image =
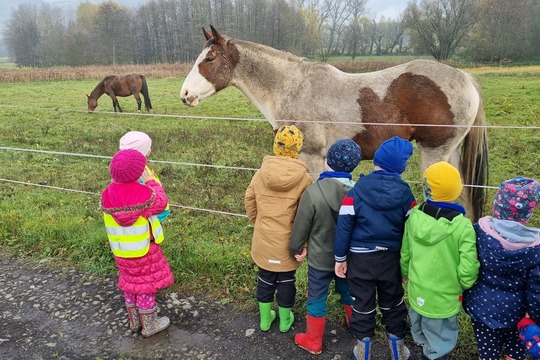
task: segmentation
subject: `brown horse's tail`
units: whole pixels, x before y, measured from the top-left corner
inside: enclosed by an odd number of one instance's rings
[[[152,110],[151,100],[150,100],[148,88],[146,80],[144,76],[142,75],[140,75],[142,81],[142,85],[141,92],[143,96],[146,109],[148,111]]]
[[[472,219],[475,223],[483,214],[484,207],[486,200],[486,194],[485,185],[487,185],[489,176],[489,169],[487,135],[486,120],[480,88],[480,85],[473,79],[474,84],[480,96],[480,102],[474,123],[464,140],[463,144],[461,160],[462,174],[464,174],[463,183],[473,185],[465,188],[467,198],[472,206]]]

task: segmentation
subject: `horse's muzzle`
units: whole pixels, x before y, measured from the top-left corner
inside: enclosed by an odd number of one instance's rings
[[[189,106],[192,107],[196,106],[199,102],[199,100],[198,96],[190,96],[186,97],[182,97],[181,99],[184,104]]]

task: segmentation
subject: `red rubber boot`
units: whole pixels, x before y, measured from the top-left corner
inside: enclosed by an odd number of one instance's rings
[[[352,315],[352,306],[350,305],[345,305],[344,303],[343,307],[345,312],[346,317],[346,321],[348,328],[350,325],[350,319]]]
[[[299,333],[295,335],[295,342],[300,348],[304,349],[313,354],[320,354],[322,351],[322,341],[325,327],[326,317],[317,318],[308,315],[306,316],[307,324],[307,329],[306,333]]]

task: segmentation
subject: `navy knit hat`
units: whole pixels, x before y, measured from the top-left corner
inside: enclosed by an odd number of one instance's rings
[[[326,161],[329,167],[334,171],[351,173],[359,163],[361,159],[361,147],[351,139],[341,139],[332,144],[327,153]]]
[[[382,143],[374,155],[373,164],[388,172],[396,173],[400,174],[404,172],[406,168],[408,159],[412,156],[414,149],[412,143],[407,140],[395,136]]]

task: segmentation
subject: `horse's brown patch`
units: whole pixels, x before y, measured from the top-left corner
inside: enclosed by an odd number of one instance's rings
[[[199,65],[199,73],[211,83],[215,86],[217,92],[227,87],[231,81],[233,72],[239,60],[239,54],[233,42],[221,38],[217,41],[211,39],[207,43],[209,49],[207,56]]]
[[[361,89],[357,101],[362,109],[362,123],[415,124],[450,125],[454,124],[454,116],[451,111],[447,96],[434,82],[425,76],[408,73],[404,73],[392,82],[384,98],[380,99],[370,87]],[[365,125],[365,130],[353,137],[354,142],[361,143],[363,159],[372,159],[375,151],[383,141],[393,136],[399,136],[403,138],[420,142],[427,147],[436,147],[445,143],[455,135],[455,129],[450,127],[420,126]]]

